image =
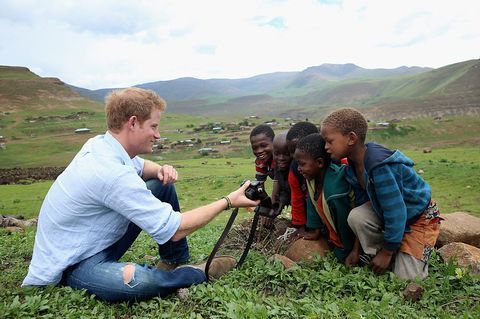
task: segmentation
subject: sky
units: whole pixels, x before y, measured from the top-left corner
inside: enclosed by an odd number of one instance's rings
[[[204,79],[217,78],[243,78],[271,72],[298,71],[325,63],[352,63],[365,68],[393,68],[403,66],[439,67],[458,62],[480,58],[480,1],[474,0],[365,0],[225,0],[221,1],[209,0],[196,1],[174,0],[0,0],[0,65],[24,66],[42,77],[57,77],[69,84],[90,89],[131,86],[142,83],[188,77]]]

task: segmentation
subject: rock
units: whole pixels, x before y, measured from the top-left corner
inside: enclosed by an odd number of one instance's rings
[[[1,216],[0,217],[0,227],[12,227],[10,226],[17,227],[23,227],[23,221],[15,218],[9,217],[4,217],[3,215]]]
[[[189,299],[190,297],[189,290],[186,288],[180,288],[177,292],[177,296],[180,300],[185,301]]]
[[[426,147],[423,149],[423,153],[432,153],[432,148],[430,147]]]
[[[36,218],[31,218],[33,219],[29,219],[23,222],[23,227],[36,226],[38,223],[38,219]]]
[[[16,227],[23,228],[25,227],[37,225],[38,219],[36,218],[25,220],[15,218],[11,217],[6,217],[2,214],[0,217],[0,227]]]
[[[409,283],[405,289],[404,288],[403,295],[404,299],[412,301],[418,301],[421,297],[423,293],[424,289],[422,286],[416,283],[410,282],[412,283]]]
[[[9,226],[4,228],[6,229],[6,230],[9,234],[14,233],[24,233],[24,229],[20,227],[13,226]]]
[[[480,249],[476,247],[463,243],[456,242],[445,245],[437,251],[446,263],[450,258],[455,258],[459,266],[467,268],[470,268],[473,274],[480,274]]]
[[[424,174],[425,173],[424,170],[420,169],[416,172],[418,172],[418,174]]]
[[[324,257],[330,249],[327,242],[323,237],[318,240],[307,240],[300,238],[290,245],[288,249],[285,254],[285,256],[295,262],[303,260],[309,260],[313,259],[314,255],[319,255]]]
[[[463,212],[457,212],[441,216],[446,220],[442,221],[439,236],[436,245],[439,247],[455,242],[461,242],[480,248],[480,218],[468,214]]]
[[[279,254],[275,254],[275,255],[269,258],[269,261],[277,260],[282,263],[283,266],[287,269],[289,269],[295,265],[297,264],[292,260],[285,256]]]

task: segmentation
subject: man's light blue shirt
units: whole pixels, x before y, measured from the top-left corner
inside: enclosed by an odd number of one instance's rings
[[[126,233],[129,223],[133,222],[149,234],[157,243],[162,244],[169,240],[179,228],[182,214],[173,210],[170,204],[161,202],[153,196],[142,179],[144,160],[137,156],[131,159],[123,147],[108,131],[106,134],[89,139],[62,174],[54,182],[45,198],[40,211],[32,259],[27,276],[21,286],[58,284],[65,269],[107,248],[116,242]]]

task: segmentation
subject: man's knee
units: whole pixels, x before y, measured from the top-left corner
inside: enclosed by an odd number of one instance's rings
[[[136,266],[133,264],[128,264],[123,267],[123,280],[124,284],[132,288],[136,285],[139,283],[135,283],[135,272]]]

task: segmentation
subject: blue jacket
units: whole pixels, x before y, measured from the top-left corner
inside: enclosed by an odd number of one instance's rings
[[[371,202],[374,210],[384,223],[384,247],[389,250],[397,250],[400,246],[404,233],[410,230],[408,226],[417,220],[421,213],[425,210],[431,199],[431,188],[413,169],[414,162],[398,150],[390,150],[376,143],[368,143],[364,159],[364,179],[366,183],[366,192],[360,187],[352,164],[347,169],[347,179],[354,189],[356,197],[366,199],[365,194]]]

